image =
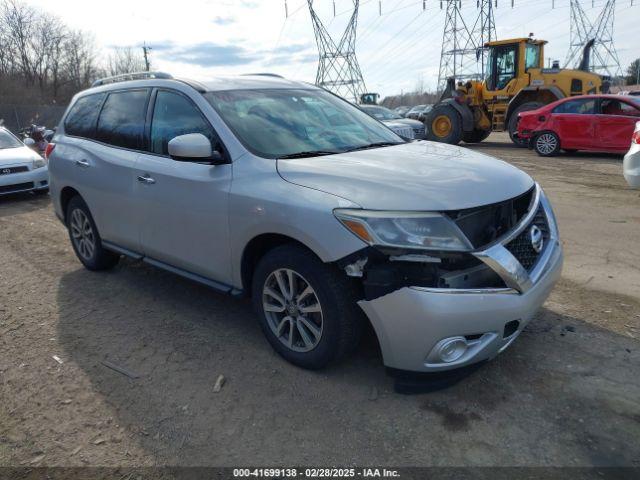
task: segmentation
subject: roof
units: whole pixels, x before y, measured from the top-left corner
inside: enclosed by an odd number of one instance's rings
[[[162,72],[138,72],[98,80],[92,85],[91,89],[109,90],[122,88],[124,86],[139,87],[162,86],[172,82],[178,82],[188,85],[201,92],[245,89],[249,90],[258,89],[288,89],[292,88],[303,89],[316,89],[316,87],[307,83],[288,80],[278,75],[269,73],[261,73],[233,76],[216,77],[204,82],[181,78],[175,78],[169,74]]]
[[[545,40],[539,40],[528,37],[522,37],[518,38],[515,38],[502,40],[498,40],[492,41],[485,43],[485,46],[495,46],[511,44],[519,43],[524,42],[529,42],[534,44],[543,45],[549,43]]]

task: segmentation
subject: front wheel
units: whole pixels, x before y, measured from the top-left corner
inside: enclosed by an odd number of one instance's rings
[[[284,245],[267,253],[258,264],[252,281],[252,300],[259,317],[261,327],[270,344],[283,358],[300,367],[311,369],[319,369],[342,358],[357,346],[362,329],[363,315],[356,304],[357,296],[354,281],[333,266],[322,263],[314,254],[297,245]]]
[[[456,145],[461,141],[463,136],[462,121],[460,116],[454,108],[448,105],[441,105],[432,109],[427,116],[425,123],[427,132],[426,133],[428,140]]]
[[[546,157],[554,156],[559,152],[560,148],[560,140],[558,136],[553,132],[544,132],[539,134],[534,138],[533,143],[534,150],[541,156]]]

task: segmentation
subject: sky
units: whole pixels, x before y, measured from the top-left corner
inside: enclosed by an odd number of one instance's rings
[[[71,27],[91,32],[104,55],[113,47],[141,47],[143,42],[152,47],[151,58],[153,68],[178,76],[204,80],[217,75],[264,72],[276,73],[295,80],[315,81],[318,54],[306,0],[286,0],[289,17],[285,17],[285,0],[110,0],[108,4],[81,0],[26,0],[30,4],[59,16]],[[427,0],[423,11],[423,0],[360,0],[356,52],[367,90],[386,95],[415,90],[419,83],[430,89],[436,88],[445,16],[440,0]],[[544,56],[564,62],[570,44],[569,0],[498,0],[495,12],[498,39],[533,35],[549,41]],[[637,39],[640,16],[640,0],[617,0],[614,41],[623,69],[635,58],[640,57],[640,43]],[[314,8],[337,43],[351,14],[354,0],[335,0],[336,17],[333,13],[333,0],[314,0]],[[607,0],[582,0],[584,11],[594,20]],[[466,22],[474,22],[478,12],[475,0],[462,0],[462,11]]]

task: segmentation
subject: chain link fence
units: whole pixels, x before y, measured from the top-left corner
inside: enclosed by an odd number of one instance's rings
[[[6,105],[0,105],[0,125],[17,134],[19,130],[32,124],[42,125],[51,129],[57,126],[66,109],[66,106],[48,105]]]

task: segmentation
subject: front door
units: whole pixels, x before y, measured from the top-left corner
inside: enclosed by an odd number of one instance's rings
[[[595,110],[596,102],[595,98],[582,98],[565,101],[556,106],[552,112],[552,124],[551,128],[559,135],[562,149],[590,149],[594,147],[595,125]]]
[[[173,160],[168,154],[168,142],[177,136],[190,133],[202,133],[210,139],[214,148],[223,151],[219,138],[209,123],[194,103],[184,94],[171,90],[156,90],[150,128],[150,152],[139,155],[137,169],[136,196],[140,204],[141,218],[140,240],[145,256],[222,283],[231,284],[230,253],[228,218],[228,197],[231,185],[232,173],[231,164],[213,166],[200,163]]]
[[[600,143],[606,150],[625,151],[629,148],[631,137],[634,131],[636,122],[640,120],[640,108],[617,98],[604,98],[601,100],[600,111],[597,117],[596,134]]]

